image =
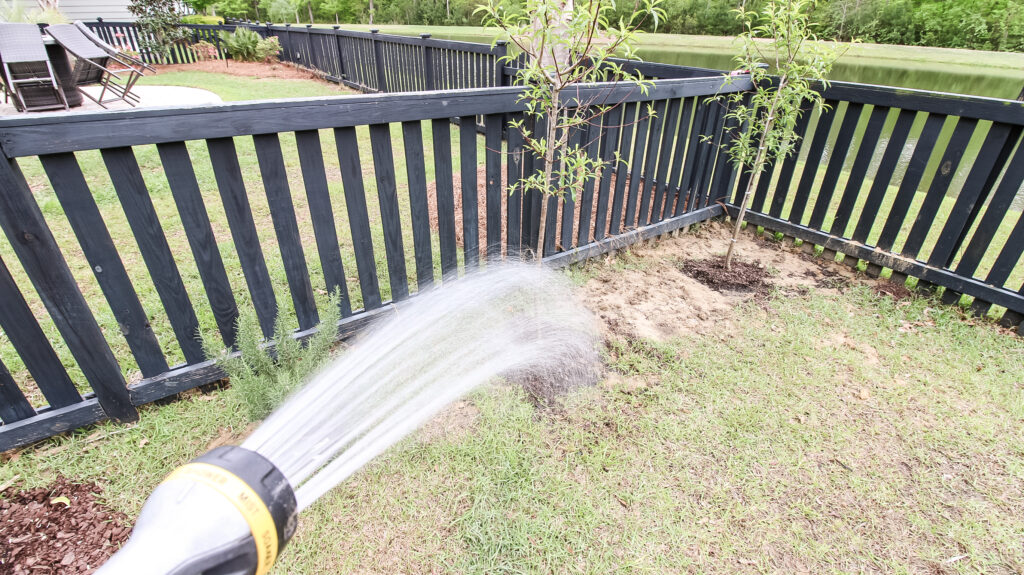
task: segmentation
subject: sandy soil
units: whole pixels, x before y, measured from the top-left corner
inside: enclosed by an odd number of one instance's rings
[[[724,223],[708,222],[697,227],[694,231],[660,239],[650,244],[630,248],[625,272],[613,256],[589,265],[598,267],[596,273],[580,291],[583,301],[600,319],[607,335],[622,338],[639,337],[661,340],[693,334],[718,334],[724,338],[734,327],[736,319],[727,312],[757,295],[746,291],[716,291],[681,271],[681,265],[685,260],[721,257],[725,254],[729,240],[729,229]],[[768,271],[768,281],[774,289],[797,293],[812,287],[825,290],[834,290],[851,282],[871,280],[859,276],[848,267],[814,258],[795,250],[785,249],[779,244],[743,233],[737,248],[740,259],[761,263]]]

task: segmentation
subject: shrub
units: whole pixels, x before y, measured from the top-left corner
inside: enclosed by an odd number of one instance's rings
[[[218,48],[213,44],[204,40],[190,46],[190,48],[194,53],[198,61],[216,60],[218,57]]]
[[[259,43],[260,37],[257,33],[249,29],[241,27],[230,33],[221,31],[220,35],[221,39],[224,44],[227,51],[232,58],[241,61],[254,61],[257,47]]]
[[[265,62],[274,60],[281,49],[276,37],[262,39],[259,34],[247,28],[239,27],[233,33],[221,32],[220,36],[225,45],[226,49],[232,58],[241,61],[254,61]]]
[[[217,363],[228,375],[231,386],[227,396],[252,422],[265,418],[293,391],[299,387],[330,358],[336,335],[336,326],[340,316],[340,296],[335,292],[321,311],[320,330],[303,343],[293,338],[291,331],[279,315],[275,324],[274,353],[268,352],[257,318],[251,310],[241,314],[238,321],[236,344],[240,354],[231,355],[205,338],[203,342],[208,357],[216,359]]]
[[[281,48],[277,37],[269,37],[271,38],[261,39],[257,46],[256,53],[257,60],[263,62],[271,62],[277,60]]]
[[[181,19],[181,23],[186,24],[213,25],[219,25],[223,23],[223,18],[218,16],[214,16],[199,14],[185,15]]]

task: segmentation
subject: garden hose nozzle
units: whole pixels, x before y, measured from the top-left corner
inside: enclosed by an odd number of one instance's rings
[[[266,575],[295,530],[297,521],[297,504],[293,489],[284,476],[269,460],[256,452],[235,446],[223,446],[215,449],[174,470],[153,492],[144,505],[129,540],[124,547],[97,571],[97,575]]]

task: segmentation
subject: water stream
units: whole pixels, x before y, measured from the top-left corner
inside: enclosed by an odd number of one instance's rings
[[[242,446],[268,457],[295,487],[300,511],[470,390],[499,377],[540,382],[553,387],[569,387],[594,381],[598,362],[595,322],[587,310],[575,301],[565,277],[534,265],[520,264],[492,264],[486,269],[417,296],[399,308],[394,316],[381,321],[272,414]]]

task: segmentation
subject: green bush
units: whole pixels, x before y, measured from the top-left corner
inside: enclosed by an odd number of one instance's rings
[[[218,16],[213,16],[196,14],[181,17],[181,22],[185,24],[212,25],[219,25],[223,23],[223,18]]]
[[[255,32],[247,28],[239,27],[233,33],[221,32],[220,37],[232,59],[243,61],[267,62],[275,59],[280,50],[280,46],[276,37],[267,38],[265,39]]]
[[[279,315],[275,325],[273,353],[268,352],[257,318],[251,309],[239,316],[236,343],[239,354],[230,354],[205,337],[203,342],[208,357],[216,360],[218,365],[228,374],[231,386],[226,397],[253,422],[265,418],[293,391],[299,387],[330,358],[337,331],[336,326],[340,316],[339,305],[340,301],[337,291],[321,310],[319,331],[303,343],[293,338],[291,331]]]

